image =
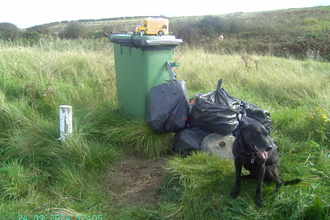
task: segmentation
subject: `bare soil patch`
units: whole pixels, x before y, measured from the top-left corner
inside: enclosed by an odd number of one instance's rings
[[[167,162],[167,160],[163,158],[159,158],[152,160],[147,160],[137,156],[128,156],[116,164],[113,168],[108,177],[106,181],[107,187],[110,191],[114,193],[113,204],[119,206],[146,206],[152,203],[156,203],[159,198],[159,194],[157,191],[158,188],[162,186],[163,179],[164,173],[164,167]]]

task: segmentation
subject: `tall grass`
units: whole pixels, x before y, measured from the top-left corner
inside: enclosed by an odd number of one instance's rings
[[[148,210],[131,210],[123,216],[127,219],[141,219],[149,217],[153,219],[257,219],[265,218],[274,219],[329,219],[330,199],[326,192],[329,179],[329,172],[327,168],[329,161],[330,124],[329,119],[329,64],[310,60],[302,61],[264,56],[244,54],[224,55],[206,52],[202,49],[188,49],[184,48],[177,50],[175,57],[180,64],[175,70],[179,79],[186,81],[190,96],[197,92],[203,93],[215,90],[218,79],[224,79],[223,86],[231,94],[242,100],[248,101],[270,112],[273,122],[273,128],[272,135],[280,146],[281,166],[280,174],[283,180],[290,180],[298,177],[304,179],[301,184],[293,186],[284,186],[277,194],[273,194],[274,184],[266,183],[264,189],[266,205],[260,209],[254,206],[255,182],[246,180],[242,185],[242,194],[238,200],[233,200],[229,195],[234,183],[234,169],[232,161],[221,160],[203,153],[198,153],[186,158],[175,157],[169,163],[166,169],[168,176],[162,189],[161,206],[156,213],[152,207]]]
[[[263,56],[243,54],[231,55],[222,55],[219,53],[208,53],[201,50],[178,51],[177,55],[180,65],[176,70],[179,79],[185,80],[192,96],[194,92],[206,92],[214,90],[219,79],[224,79],[224,88],[237,98],[248,101],[252,99],[255,104],[271,102],[273,105],[285,107],[289,106],[319,106],[325,110],[329,109],[328,103],[320,100],[325,100],[329,98],[328,92],[329,86],[328,64],[320,62],[304,61],[277,58],[269,56]]]
[[[254,219],[258,218],[281,219],[320,219],[329,218],[329,199],[327,186],[329,182],[329,111],[329,63],[278,58],[256,54],[240,54],[224,55],[219,51],[207,52],[202,48],[177,47],[173,59],[181,65],[175,69],[178,79],[186,81],[190,98],[196,93],[205,93],[215,90],[219,78],[224,80],[223,86],[231,95],[269,111],[273,122],[272,135],[280,147],[282,168],[280,172],[283,179],[302,178],[302,184],[281,189],[277,194],[271,195],[273,184],[265,183],[265,207],[259,209],[254,206],[254,181],[243,182],[242,196],[237,200],[230,199],[229,192],[233,183],[233,165],[231,161],[221,160],[200,152],[185,158],[167,156],[173,134],[158,135],[150,131],[144,120],[129,117],[117,111],[117,101],[112,47],[107,41],[79,40],[74,41],[44,40],[31,47],[12,43],[1,43],[0,66],[0,190],[1,199],[0,219],[16,219],[17,215],[56,214],[74,217],[80,214],[90,215],[103,214],[104,219],[192,219],[196,217],[200,219]],[[122,209],[118,217],[113,215],[118,207],[111,206],[113,194],[102,187],[104,179],[117,161],[132,153],[148,158],[167,157],[170,161],[166,168],[167,177],[164,181],[164,186],[159,189],[163,196],[157,205],[145,208],[133,207]],[[74,132],[71,138],[63,143],[59,141],[58,120],[58,106],[64,104],[73,105]]]

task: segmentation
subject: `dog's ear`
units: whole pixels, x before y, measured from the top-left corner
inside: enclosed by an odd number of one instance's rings
[[[234,137],[240,136],[241,134],[241,130],[243,129],[244,131],[244,129],[248,124],[244,122],[242,122],[240,121],[238,125],[234,130],[233,133],[232,131]]]
[[[245,122],[241,124],[239,130],[244,129],[246,126],[247,128],[248,123],[245,123]]]
[[[247,123],[243,123],[245,124],[242,124],[239,130],[239,131],[241,134],[243,130],[244,131],[248,128],[248,124]]]
[[[248,124],[242,121],[239,121],[238,125],[236,127],[232,132],[232,135],[235,137],[239,134],[242,127],[244,126],[244,127]]]
[[[244,122],[241,126],[241,127],[245,127],[249,124]]]

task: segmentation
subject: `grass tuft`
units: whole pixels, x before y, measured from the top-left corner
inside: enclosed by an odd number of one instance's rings
[[[150,130],[145,120],[137,118],[120,117],[116,119],[118,123],[110,122],[116,124],[116,127],[111,126],[105,130],[107,139],[118,143],[122,146],[126,148],[131,149],[138,153],[142,156],[146,158],[153,158],[165,156],[169,151],[173,134],[169,133],[163,134],[158,134]]]

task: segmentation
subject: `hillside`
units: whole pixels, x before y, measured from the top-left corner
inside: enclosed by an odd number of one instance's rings
[[[219,52],[223,54],[239,53],[270,54],[278,56],[294,56],[300,58],[324,58],[329,60],[330,46],[330,6],[318,7],[299,9],[293,9],[248,13],[236,13],[216,16],[212,16],[189,18],[174,18],[172,22],[172,29],[176,36],[183,39],[188,43],[201,45],[209,51]],[[224,32],[224,41],[218,42],[218,36]]]
[[[31,27],[26,29],[27,32],[36,31],[42,33],[50,33],[55,36],[61,36],[61,34],[69,24],[74,23],[78,23],[82,25],[86,29],[85,38],[93,38],[104,37],[104,32],[114,31],[119,32],[130,31],[134,31],[136,26],[140,23],[142,17],[130,17],[128,18],[115,18],[88,20],[66,21],[54,22],[46,24]]]
[[[179,38],[183,39],[186,44],[190,46],[201,46],[206,50],[223,54],[240,53],[269,54],[285,57],[293,56],[297,58],[309,58],[330,60],[330,6],[322,6],[318,7],[304,8],[244,13],[240,12],[215,16],[200,16],[178,17],[170,18],[170,31]],[[115,32],[134,31],[136,26],[140,23],[141,17],[119,18],[92,20],[81,20],[75,21],[81,24],[86,30],[83,37],[92,38],[104,37],[104,32],[117,31]],[[74,21],[62,21],[29,28],[26,31],[38,31],[62,37],[64,29]],[[218,37],[223,32],[225,41],[219,42]]]

